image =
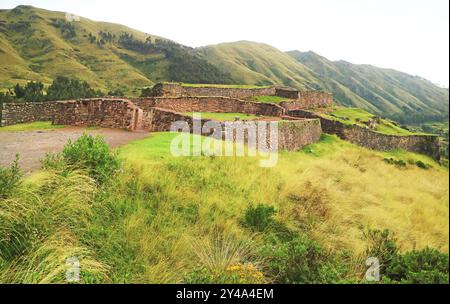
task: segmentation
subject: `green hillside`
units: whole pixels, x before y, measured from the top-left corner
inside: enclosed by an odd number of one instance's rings
[[[419,77],[410,75],[390,69],[383,69],[368,65],[357,65],[342,61],[333,62],[313,52],[290,51],[288,54],[317,73],[327,90],[333,93],[334,97],[342,105],[359,107],[367,110],[375,114],[386,116],[404,122],[409,122],[413,120],[420,122],[448,118],[449,108],[449,94],[448,89],[440,88],[430,82]]]
[[[421,78],[396,71],[378,68],[367,65],[356,65],[342,61],[333,62],[312,52],[305,53],[294,51],[285,53],[266,44],[244,41],[215,45],[194,49],[169,40],[137,31],[122,25],[94,21],[84,18],[79,21],[67,22],[63,12],[54,12],[28,6],[19,6],[11,10],[0,10],[0,91],[10,88],[17,83],[23,84],[30,80],[41,80],[47,85],[60,74],[89,82],[93,88],[104,91],[120,89],[128,95],[139,95],[141,88],[162,81],[173,81],[197,84],[208,83],[251,85],[282,85],[302,89],[317,89],[331,92],[340,105],[362,108],[374,114],[407,123],[419,123],[441,121],[448,118],[449,108],[449,92]]]
[[[312,71],[286,54],[269,45],[246,41],[231,43],[226,43],[204,47],[200,49],[209,61],[231,74],[234,80],[241,83],[260,85],[266,85],[270,84],[283,85],[304,89],[321,89],[320,82]]]
[[[333,93],[335,100],[341,105],[362,108],[374,114],[387,117],[406,123],[420,123],[430,121],[447,120],[449,111],[449,96],[448,89],[441,88],[424,79],[393,70],[379,68],[368,65],[357,65],[342,61],[333,62],[312,52],[303,53],[298,51],[284,53],[268,45],[245,41],[232,43],[227,43],[205,47],[201,49],[210,62],[230,73],[232,78],[242,83],[253,84],[267,84],[284,85],[302,89],[320,89]]]
[[[11,10],[0,10],[0,89],[9,88],[17,83],[24,83],[29,80],[40,80],[47,84],[58,75],[68,75],[87,81],[96,88],[107,90],[120,88],[129,93],[137,93],[141,87],[151,85],[155,82],[163,80],[193,82],[209,82],[230,83],[231,79],[201,57],[196,50],[180,45],[169,40],[146,34],[121,25],[93,21],[85,18],[71,22],[66,21],[65,13],[49,11],[28,6],[19,6]]]

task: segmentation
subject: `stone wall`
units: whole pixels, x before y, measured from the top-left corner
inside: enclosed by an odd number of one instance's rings
[[[275,87],[251,88],[247,89],[243,88],[210,87],[208,86],[202,87],[190,87],[175,83],[157,83],[151,90],[143,91],[143,97],[170,97],[193,96],[219,96],[242,99],[255,96],[270,95],[275,95]]]
[[[25,102],[23,103],[6,103],[0,104],[0,126],[5,126],[17,124],[22,123],[26,123],[40,121],[51,121],[55,113],[56,109],[56,102]]]
[[[336,135],[340,138],[361,146],[380,151],[389,151],[399,149],[407,150],[412,152],[424,154],[429,156],[436,160],[440,160],[440,142],[438,136],[428,135],[413,135],[407,136],[389,135],[376,132],[364,127],[356,125],[348,125],[338,121],[321,117],[311,112],[302,110],[294,110],[292,111],[288,111],[288,114],[295,117],[316,118],[320,119],[323,132]]]
[[[261,103],[246,101],[225,97],[178,97],[174,98],[166,97],[160,97],[158,98],[152,98],[135,100],[134,103],[139,107],[147,111],[154,107],[171,110],[182,113],[189,112],[208,112],[231,113],[240,113],[267,116],[275,116],[279,117],[284,115],[285,110],[281,107],[277,105],[268,103]]]
[[[290,101],[282,102],[281,101],[280,106],[284,107],[287,111],[293,110],[297,110],[318,108],[322,108],[331,107],[333,104],[333,98],[332,94],[327,93],[318,91],[301,91],[298,99]]]
[[[305,119],[303,120],[280,121],[278,125],[279,131],[279,149],[283,150],[296,151],[309,144],[319,141],[321,136],[322,132],[321,124],[319,119]]]
[[[289,150],[291,151],[298,150],[307,145],[315,142],[320,139],[322,132],[319,119],[297,119],[289,121],[285,120],[272,123],[278,123],[278,148],[281,150]],[[169,131],[173,122],[180,121],[186,121],[188,124],[192,133],[194,122],[192,116],[183,115],[174,111],[160,108],[151,108],[149,112],[150,122],[150,131],[155,132]],[[216,122],[217,126],[221,129],[221,133],[215,138],[220,139],[226,139],[225,134],[226,123],[222,122]],[[236,134],[234,134],[233,141],[244,141],[247,145],[248,141],[248,134],[244,132],[244,138],[238,139],[236,138]],[[209,119],[202,119],[200,123],[201,126],[210,121]],[[270,138],[269,132],[267,132],[265,140],[267,143]],[[202,132],[202,135],[210,135],[210,132]]]
[[[56,103],[56,112],[53,120],[53,124],[79,126],[96,126],[110,128],[115,128],[131,130],[138,130],[143,129],[149,126],[148,118],[148,114],[134,105],[131,101],[123,99],[83,99],[85,100],[61,101]]]
[[[283,98],[294,99],[299,99],[300,97],[300,91],[294,89],[286,88],[276,88],[276,90],[275,95]]]

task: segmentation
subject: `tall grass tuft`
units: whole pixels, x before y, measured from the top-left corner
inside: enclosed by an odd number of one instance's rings
[[[0,203],[0,282],[41,283],[64,283],[63,269],[65,269],[65,259],[71,256],[75,256],[81,261],[84,273],[93,274],[104,274],[106,267],[91,257],[89,250],[84,247],[75,235],[87,228],[89,220],[92,215],[92,204],[96,188],[94,180],[86,175],[84,171],[75,170],[61,176],[60,172],[48,171],[41,178],[37,184],[25,185],[16,191],[14,195]]]

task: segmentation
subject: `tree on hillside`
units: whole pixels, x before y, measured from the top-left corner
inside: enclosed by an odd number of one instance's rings
[[[120,89],[115,89],[117,90],[112,90],[108,92],[109,97],[110,96],[121,97],[125,96],[124,92]]]
[[[14,88],[15,98],[26,102],[40,102],[45,100],[44,91],[44,87],[43,83],[39,81],[35,82],[33,81],[29,81],[23,88],[21,85],[17,84]]]
[[[25,95],[25,89],[21,86],[18,84],[16,84],[16,85],[13,90],[14,90],[15,97],[21,99],[19,98],[23,98]]]
[[[0,92],[0,106],[1,104],[1,103],[12,102],[14,101],[14,96],[10,93],[12,92],[4,92],[6,93]]]
[[[87,82],[82,82],[76,79],[71,79],[67,77],[62,76],[58,76],[53,82],[51,86],[47,89],[47,100],[63,100],[83,98],[89,98],[99,96],[101,92],[93,90]]]

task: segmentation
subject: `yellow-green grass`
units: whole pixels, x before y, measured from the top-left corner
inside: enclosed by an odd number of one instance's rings
[[[275,206],[279,209],[278,219],[296,231],[305,225],[314,225],[312,231],[315,239],[325,247],[333,250],[348,249],[355,253],[361,253],[366,243],[362,235],[367,228],[390,229],[397,238],[402,251],[429,246],[448,252],[449,209],[448,202],[448,171],[428,157],[400,151],[388,153],[376,152],[352,145],[333,136],[324,136],[320,142],[309,146],[299,152],[280,152],[278,166],[271,168],[259,168],[258,158],[244,157],[183,157],[175,158],[170,155],[170,141],[178,134],[170,133],[158,133],[149,138],[131,143],[119,149],[119,153],[140,175],[140,181],[146,185],[164,185],[161,195],[165,196],[165,204],[176,204],[183,209],[193,204],[198,207],[199,220],[188,229],[183,225],[177,224],[176,218],[182,214],[161,214],[158,222],[165,223],[181,234],[171,232],[172,246],[180,246],[179,241],[186,241],[207,227],[220,226],[240,234],[244,233],[239,225],[243,212],[250,204],[263,203]],[[426,171],[411,164],[402,169],[384,162],[386,157],[408,160],[422,160],[434,167]],[[167,241],[169,237],[159,234],[158,238]],[[142,216],[134,214],[133,222]],[[173,247],[167,252],[177,249]]]
[[[262,117],[260,116],[242,113],[229,113],[207,112],[189,112],[187,113],[182,113],[185,115],[192,116],[195,114],[201,115],[202,120],[203,119],[210,119],[220,121],[233,121],[238,117],[242,120],[244,121],[249,120],[254,120]]]
[[[83,282],[180,283],[199,265],[220,271],[252,263],[259,270],[263,269],[264,260],[255,260],[254,250],[258,250],[263,234],[256,234],[241,224],[248,205],[261,203],[274,206],[278,211],[275,219],[296,232],[307,233],[325,248],[332,251],[346,249],[355,257],[364,250],[366,243],[362,234],[369,228],[390,229],[395,235],[402,251],[429,246],[448,252],[449,215],[448,210],[448,171],[426,157],[400,151],[387,154],[372,151],[352,145],[333,136],[323,136],[322,140],[297,152],[280,152],[278,166],[271,168],[259,168],[258,158],[246,157],[173,157],[170,152],[171,141],[177,136],[190,140],[191,149],[195,139],[205,142],[206,138],[184,133],[155,133],[151,137],[132,142],[116,150],[125,167],[106,186],[95,191],[93,181],[77,173],[66,175],[44,172],[33,174],[22,185],[27,191],[18,192],[29,196],[30,202],[21,207],[28,206],[34,225],[53,237],[33,243],[37,249],[27,253],[24,260],[0,271],[0,281],[9,282],[64,282],[64,266],[56,269],[52,265],[65,265],[65,257],[81,254],[80,263],[86,263],[82,277]],[[383,157],[393,157],[409,159],[421,159],[434,166],[427,171],[411,165],[401,169],[383,162]],[[266,277],[246,281],[251,283],[266,282]],[[61,227],[61,217],[71,221]],[[360,265],[351,260],[355,267],[364,267],[364,258]],[[42,186],[49,191],[36,191]],[[43,260],[47,251],[52,254]],[[10,216],[11,221],[16,220],[16,216]],[[75,216],[67,216],[74,211]]]
[[[358,108],[351,108],[339,107],[329,114],[319,114],[326,118],[336,120],[341,122],[345,124],[349,124],[365,125],[363,124],[376,116],[362,109]],[[392,135],[400,135],[405,136],[423,134],[421,133],[415,133],[396,125],[395,123],[389,120],[385,119],[381,119],[374,129],[374,131],[385,134]]]
[[[287,100],[287,99],[282,97],[276,96],[264,95],[266,96],[255,96],[250,99],[253,101],[264,103],[279,103]]]
[[[14,132],[25,131],[46,130],[51,130],[63,128],[66,126],[58,125],[54,125],[50,122],[46,121],[39,121],[37,122],[27,123],[12,125],[10,126],[0,127],[0,132]]]
[[[208,88],[228,88],[247,89],[254,89],[265,88],[269,88],[272,86],[259,86],[255,85],[235,84],[198,84],[182,83],[181,85],[185,87],[190,87],[203,88],[201,87]]]

